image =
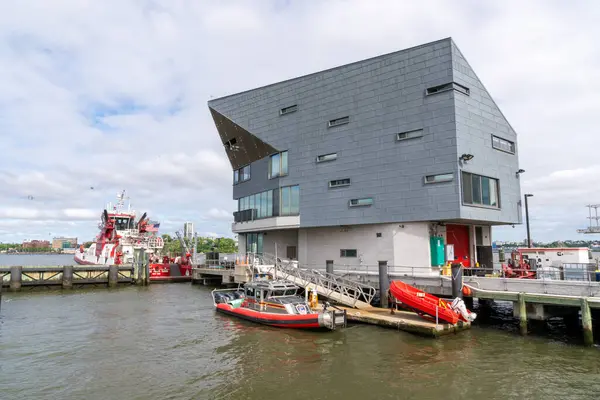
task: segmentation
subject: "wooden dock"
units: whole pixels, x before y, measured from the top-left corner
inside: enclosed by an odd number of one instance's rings
[[[122,284],[131,284],[135,283],[135,275],[133,266],[76,266],[68,265],[66,266],[36,266],[26,267],[20,266],[4,267],[0,267],[0,286],[8,287],[10,291],[15,292],[21,291],[25,288],[29,289],[40,288],[54,288],[71,289],[75,287],[92,286],[116,287]]]
[[[337,308],[346,310],[347,317],[348,321],[363,323],[385,327],[433,338],[436,338],[470,329],[471,323],[459,321],[456,325],[449,324],[443,321],[436,322],[426,320],[413,312],[398,310],[394,310],[394,314],[391,314],[389,309],[374,307],[363,309],[350,308],[336,305]]]

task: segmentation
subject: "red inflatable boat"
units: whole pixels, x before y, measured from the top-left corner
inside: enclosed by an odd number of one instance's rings
[[[456,299],[451,302],[445,300],[424,292],[401,281],[392,281],[390,285],[390,293],[405,307],[415,311],[421,316],[428,319],[435,318],[437,309],[437,315],[438,319],[455,325],[459,320],[470,322],[475,319],[476,314],[468,311],[461,299]]]
[[[284,281],[257,281],[246,283],[242,289],[214,289],[212,293],[216,311],[250,321],[274,327],[304,329],[320,329],[333,330],[346,326],[346,313],[342,310],[333,309],[312,310],[306,299],[297,294],[299,287],[290,282]]]

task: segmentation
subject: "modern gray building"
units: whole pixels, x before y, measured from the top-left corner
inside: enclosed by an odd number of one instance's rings
[[[436,272],[439,266],[450,261],[460,261],[466,266],[491,263],[491,226],[521,223],[521,213],[517,135],[451,38],[426,44],[209,101],[208,105],[233,170],[233,198],[239,202],[234,215],[233,231],[239,235],[240,251],[274,253],[276,244],[278,255],[295,259],[303,266],[346,265],[353,267],[377,266],[381,261],[399,267],[419,268],[419,272]]]

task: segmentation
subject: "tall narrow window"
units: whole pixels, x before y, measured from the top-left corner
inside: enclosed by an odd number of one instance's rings
[[[274,154],[270,156],[269,169],[269,178],[273,178],[281,176],[284,176],[288,174],[288,151],[283,152]]]
[[[299,185],[294,186],[283,187],[279,189],[280,197],[280,216],[293,215],[299,215]]]

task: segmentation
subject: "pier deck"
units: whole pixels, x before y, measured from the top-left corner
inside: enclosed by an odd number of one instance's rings
[[[373,307],[360,309],[345,307],[336,305],[337,308],[346,310],[348,321],[364,323],[400,330],[429,337],[435,338],[470,329],[471,325],[470,323],[460,321],[455,325],[449,324],[441,321],[437,324],[434,322],[425,320],[413,312],[398,310],[391,314],[389,309]]]

